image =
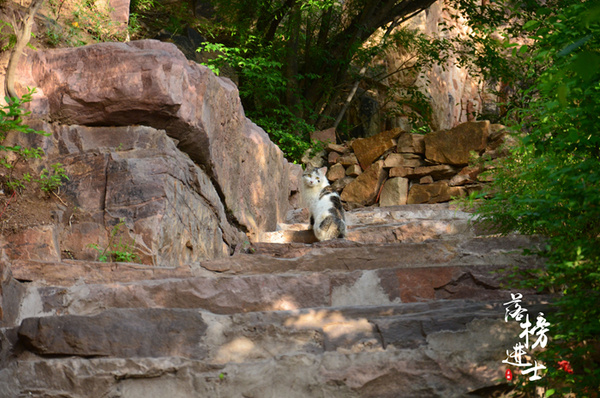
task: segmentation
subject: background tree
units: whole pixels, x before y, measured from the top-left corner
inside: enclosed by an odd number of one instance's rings
[[[240,92],[246,111],[262,127],[290,154],[290,149],[284,145],[286,140],[298,145],[311,129],[333,127],[350,90],[362,79],[366,67],[385,47],[391,28],[409,19],[430,6],[435,0],[374,1],[370,0],[339,1],[335,0],[214,0],[217,25],[227,28],[224,34],[222,29],[203,49],[221,54],[209,64],[218,69],[225,64],[235,68],[238,74]],[[384,39],[365,44],[381,28],[389,30]],[[430,51],[428,55],[438,57],[441,51]]]

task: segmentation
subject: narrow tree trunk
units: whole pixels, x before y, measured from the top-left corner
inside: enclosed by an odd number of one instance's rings
[[[44,0],[32,0],[26,17],[24,18],[19,27],[16,19],[13,19],[13,26],[17,39],[9,60],[5,78],[5,91],[7,97],[14,98],[18,98],[18,95],[15,89],[15,75],[21,55],[29,42],[34,21],[34,16],[41,6]]]

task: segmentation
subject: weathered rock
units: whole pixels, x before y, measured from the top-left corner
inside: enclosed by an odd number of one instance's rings
[[[330,151],[332,152],[329,152],[327,160],[330,165],[333,164],[337,163],[337,162],[341,155],[340,154],[340,153],[334,151]]]
[[[431,176],[435,180],[439,180],[451,178],[459,172],[459,168],[454,167],[449,165],[434,165],[432,166],[418,167],[413,170],[408,177],[419,178],[427,176]]]
[[[397,152],[402,153],[408,153],[425,154],[425,150],[424,135],[420,134],[403,133],[398,137]]]
[[[481,122],[470,122],[464,123],[448,131],[439,131],[427,134],[425,137],[426,153],[426,158],[435,162],[453,165],[465,165],[469,162],[471,150],[479,153],[485,149],[487,144],[490,127],[489,121],[483,121]]]
[[[352,202],[364,205],[373,204],[376,199],[380,189],[381,185],[386,178],[387,174],[383,166],[383,161],[378,161],[374,163],[353,181],[346,186],[342,192],[341,199],[346,202]]]
[[[355,180],[355,177],[350,176],[346,176],[331,184],[332,188],[337,192],[341,192],[346,186]]]
[[[432,203],[448,202],[452,197],[460,196],[464,196],[464,192],[458,187],[450,187],[447,181],[440,181],[425,185],[413,185],[408,194],[407,204]]]
[[[406,177],[413,174],[413,168],[402,166],[399,167],[394,167],[389,170],[389,176],[390,178],[395,177]]]
[[[385,160],[384,167],[388,168],[407,167],[412,167],[410,168],[419,167],[425,165],[425,163],[418,155],[413,158],[406,157],[405,154],[395,153],[391,153]]]
[[[14,326],[17,320],[22,301],[25,295],[25,287],[14,279],[10,268],[7,262],[2,260],[0,263],[0,328]],[[2,354],[4,347],[0,337],[0,369],[3,361]]]
[[[288,166],[281,151],[271,142],[265,132],[245,118],[236,86],[229,80],[217,77],[205,67],[189,61],[173,44],[146,40],[126,43],[102,43],[83,47],[31,52],[28,57],[22,57],[19,80],[23,85],[36,86],[39,91],[31,105],[34,116],[64,123],[87,125],[145,125],[164,130],[179,141],[177,146],[205,168],[226,208],[237,221],[251,232],[275,229],[276,225],[285,215],[288,197]]]
[[[346,152],[347,151],[347,147],[345,145],[341,145],[333,143],[329,143],[328,145],[327,143],[326,150],[329,152],[337,152],[338,154],[342,154]]]
[[[236,227],[229,222],[222,202],[209,177],[183,153],[179,151],[165,132],[144,126],[126,127],[94,127],[53,125],[38,123],[34,127],[51,133],[51,137],[36,137],[35,145],[44,148],[50,163],[61,162],[69,178],[61,188],[61,195],[68,205],[56,210],[52,225],[40,225],[0,237],[0,243],[9,259],[58,260],[62,257],[77,259],[95,259],[98,253],[88,246],[97,245],[101,250],[108,247],[112,228],[122,221],[113,241],[131,245],[131,251],[147,264],[174,266],[204,259],[216,258],[230,254],[235,246],[247,237]],[[21,134],[8,136],[12,144],[29,145],[19,140],[31,139]]]
[[[330,128],[330,129],[319,131],[312,132],[310,135],[310,139],[315,141],[319,141],[324,143],[335,144],[336,140],[336,129],[334,128]]]
[[[53,225],[40,225],[40,226],[28,228],[13,234],[4,234],[0,235],[0,250],[4,251],[5,255],[10,259],[19,258],[27,258],[37,260],[59,260],[61,256],[58,235],[58,229]]]
[[[338,180],[342,178],[346,175],[346,171],[343,165],[342,165],[338,163],[331,166],[327,172],[326,176],[329,181],[333,182]]]
[[[361,165],[355,164],[350,166],[346,169],[345,173],[347,176],[356,177],[362,174],[362,170],[360,166]]]
[[[386,181],[381,192],[380,201],[380,206],[383,207],[387,206],[404,205],[407,203],[408,190],[409,180],[405,178],[399,177],[394,177],[396,178],[391,178]]]
[[[343,155],[342,156],[338,158],[338,163],[342,164],[342,165],[347,167],[359,163],[357,158],[355,154],[354,153],[351,153]]]
[[[428,175],[421,178],[420,177],[419,183],[422,184],[430,184],[434,182],[433,177],[430,175]]]
[[[63,355],[89,357],[96,356],[108,356],[120,358],[139,357],[181,356],[189,358],[203,358],[206,354],[206,348],[200,344],[207,328],[206,324],[198,312],[173,309],[111,309],[94,316],[70,316],[30,318],[24,320],[18,330],[20,340],[32,351],[41,355]]]
[[[394,129],[392,130],[386,131],[369,138],[360,138],[353,141],[352,148],[363,170],[365,170],[376,160],[388,150],[394,147],[396,144],[394,139],[403,132],[399,129]]]

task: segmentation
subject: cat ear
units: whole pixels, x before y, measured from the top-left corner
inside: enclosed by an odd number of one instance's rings
[[[327,167],[326,166],[324,167],[318,169],[318,170],[321,175],[325,176],[327,171]]]
[[[314,168],[314,166],[313,165],[309,163],[310,164],[304,164],[305,168],[304,166],[304,171],[307,172],[311,172]]]

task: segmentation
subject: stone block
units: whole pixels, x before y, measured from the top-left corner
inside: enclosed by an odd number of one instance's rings
[[[404,205],[407,203],[409,180],[405,178],[399,177],[395,177],[387,180],[384,184],[382,189],[379,203],[381,207],[389,206]]]
[[[362,174],[362,170],[360,166],[361,165],[355,164],[350,166],[346,169],[346,175],[349,176],[356,177]]]
[[[427,159],[438,163],[454,165],[465,165],[469,162],[472,151],[479,153],[483,151],[487,145],[490,132],[490,125],[489,121],[484,121],[480,122],[468,122],[457,126],[450,130],[444,131],[440,131],[427,134],[424,139]]]
[[[387,173],[383,166],[384,161],[377,161],[368,168],[358,177],[344,188],[341,195],[341,199],[346,202],[351,202],[363,205],[370,205],[375,203],[381,185],[387,176]]]
[[[403,132],[399,129],[394,129],[392,130],[386,131],[369,138],[360,138],[353,141],[352,148],[363,170],[366,170],[370,165],[387,151],[395,146],[396,144],[394,139]]]
[[[401,166],[399,167],[394,167],[389,170],[389,176],[390,178],[395,177],[406,177],[412,175],[414,169],[410,167]]]
[[[425,154],[425,145],[424,140],[425,136],[421,134],[404,133],[398,137],[397,152],[402,153],[408,153]]]
[[[327,179],[332,182],[336,181],[342,178],[346,175],[346,171],[343,165],[342,165],[338,163],[329,168],[326,175]]]
[[[411,187],[408,195],[407,204],[436,203],[446,202],[451,200],[452,197],[463,196],[464,191],[457,187],[450,187],[447,181],[440,181],[425,185],[415,185]]]

